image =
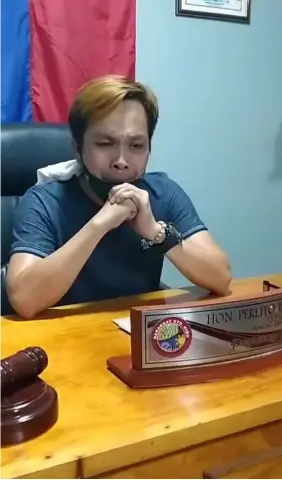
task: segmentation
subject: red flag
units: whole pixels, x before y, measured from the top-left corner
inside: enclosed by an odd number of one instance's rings
[[[31,90],[33,117],[37,121],[66,122],[70,105],[78,88],[84,83],[92,78],[110,73],[123,74],[133,79],[135,72],[135,30],[136,0],[30,0],[31,18]]]

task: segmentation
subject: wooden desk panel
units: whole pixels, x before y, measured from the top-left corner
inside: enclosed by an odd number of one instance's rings
[[[265,462],[260,462],[253,466],[249,468],[244,468],[233,472],[221,478],[228,479],[281,479],[282,469],[282,455],[276,458]]]
[[[200,385],[139,391],[129,389],[106,369],[106,359],[111,356],[128,354],[130,347],[130,338],[112,323],[111,319],[128,315],[128,306],[151,302],[157,299],[168,303],[170,298],[183,295],[183,291],[171,290],[125,300],[51,309],[34,321],[16,321],[2,317],[2,358],[30,345],[39,345],[47,351],[50,364],[41,377],[57,389],[59,397],[59,420],[53,428],[41,437],[21,445],[2,450],[2,478],[70,478],[102,476],[104,472],[110,472],[165,456],[227,436],[279,420],[282,416],[282,368],[277,368],[247,377]],[[282,285],[282,275],[244,280],[237,280],[232,283],[232,295],[261,290],[264,278]]]
[[[239,476],[242,472],[261,471],[270,470],[270,468],[276,469],[282,459],[279,455],[282,448],[282,422],[276,422],[266,425],[191,447],[162,457],[137,464],[112,472],[106,472],[101,476],[95,477],[108,479],[155,478],[160,479],[165,478],[202,479],[204,471],[206,474],[206,478],[218,479],[229,478],[253,478],[247,475],[245,476]],[[267,457],[273,457],[269,461],[259,459],[263,457],[263,453]],[[257,478],[277,478],[269,476],[267,477],[254,477]],[[229,471],[229,476],[225,473]]]

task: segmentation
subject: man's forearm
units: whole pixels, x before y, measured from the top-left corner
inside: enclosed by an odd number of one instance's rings
[[[231,279],[231,274],[229,265],[226,262],[226,258],[222,256],[212,258],[204,255],[199,258],[194,257],[190,264],[183,272],[186,278],[187,278],[195,284],[212,292],[218,295],[223,296],[228,293],[228,289]]]
[[[8,294],[12,305],[17,312],[22,316],[32,318],[38,313],[56,304],[68,291],[99,242],[108,231],[105,225],[99,218],[94,217],[75,235],[64,245],[56,251],[44,259],[37,259],[23,269],[18,275],[11,288],[9,285],[9,270],[8,273]]]
[[[192,244],[185,250],[185,246],[178,246],[168,252],[167,257],[186,278],[193,283],[219,295],[225,295],[228,291],[228,287],[231,280],[231,272],[228,260],[225,254],[219,250],[218,252],[214,252],[210,248],[200,247],[197,245]],[[184,250],[180,253],[180,249]]]

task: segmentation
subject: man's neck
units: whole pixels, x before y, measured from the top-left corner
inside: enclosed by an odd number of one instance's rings
[[[79,184],[83,191],[87,196],[89,198],[97,205],[102,206],[104,205],[104,203],[92,190],[87,180],[83,174],[80,178],[79,176]]]

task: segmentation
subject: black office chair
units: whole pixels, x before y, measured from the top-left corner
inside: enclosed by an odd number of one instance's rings
[[[73,159],[75,155],[72,147],[70,131],[67,125],[44,123],[27,123],[25,124],[7,124],[2,126],[1,131],[1,313],[5,315],[13,312],[8,300],[6,292],[6,273],[12,239],[12,235],[14,216],[20,198],[37,180],[37,170],[45,166]]]

